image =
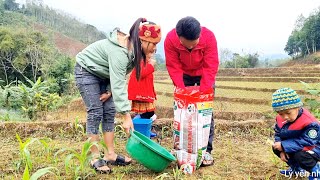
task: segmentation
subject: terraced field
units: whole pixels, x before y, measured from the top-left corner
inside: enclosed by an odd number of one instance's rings
[[[220,69],[217,77],[214,104],[215,129],[214,150],[215,165],[197,170],[193,175],[189,176],[179,173],[176,166],[173,162],[163,173],[154,173],[147,169],[137,162],[125,167],[112,167],[114,172],[110,175],[93,174],[86,179],[210,179],[288,179],[279,176],[278,170],[286,165],[273,155],[269,142],[273,135],[272,129],[275,115],[270,107],[272,93],[277,89],[283,87],[291,87],[304,97],[309,97],[299,80],[307,82],[311,85],[318,85],[320,81],[320,68],[312,68],[305,68],[234,69]],[[15,137],[16,133],[22,137],[23,141],[31,137],[48,140],[46,149],[39,145],[29,147],[33,164],[34,170],[46,167],[56,167],[55,175],[50,174],[41,179],[76,179],[74,171],[77,167],[77,161],[73,162],[69,171],[65,167],[66,152],[57,158],[54,154],[63,148],[70,148],[76,152],[81,152],[83,143],[86,139],[85,132],[79,127],[85,127],[86,114],[84,105],[80,97],[57,111],[48,114],[45,121],[27,122],[0,122],[0,175],[0,179],[22,179],[24,168],[18,166],[21,161],[19,154],[19,144]],[[159,138],[155,140],[168,149],[171,149],[173,144],[172,131],[173,105],[173,91],[174,87],[167,72],[157,71],[155,75],[155,88],[157,92],[157,111],[158,119],[154,124]],[[126,155],[125,146],[126,138],[121,131],[116,131],[116,151]],[[86,166],[83,172],[90,172],[90,168]],[[117,115],[116,124],[122,121]]]
[[[272,68],[250,69],[220,69],[217,75],[216,82],[214,106],[216,117],[222,114],[233,114],[228,117],[237,117],[237,119],[246,120],[247,116],[241,117],[244,114],[252,113],[253,114],[261,114],[261,119],[272,114],[271,103],[271,97],[273,92],[282,87],[289,87],[294,89],[299,93],[302,99],[311,96],[304,90],[305,88],[300,81],[306,82],[312,86],[317,85],[320,81],[320,68],[312,67],[307,68]],[[174,87],[168,73],[164,71],[158,71],[155,75],[155,88],[158,95],[158,99],[157,103],[159,106],[172,107],[173,101],[173,91]],[[252,117],[259,118],[256,115]],[[235,119],[226,119],[232,121]],[[224,120],[227,116],[223,116]]]

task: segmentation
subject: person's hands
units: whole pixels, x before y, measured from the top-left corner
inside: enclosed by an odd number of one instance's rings
[[[107,92],[100,95],[100,101],[104,102],[108,100],[111,96],[112,95],[111,92]]]
[[[122,125],[122,126],[127,134],[129,135],[130,133],[130,128],[133,132],[134,129],[132,119],[130,115],[130,113],[126,113],[125,115],[125,119]]]
[[[282,142],[276,142],[273,144],[273,148],[279,151],[283,151],[283,149],[281,143]]]
[[[280,154],[280,158],[282,161],[287,162],[289,158],[288,154],[284,153],[286,152],[281,152]]]

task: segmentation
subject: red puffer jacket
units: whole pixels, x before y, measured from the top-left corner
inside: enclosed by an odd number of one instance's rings
[[[201,76],[200,87],[200,91],[204,91],[212,87],[215,82],[215,77],[217,73],[219,64],[217,45],[216,39],[213,32],[206,28],[202,26],[199,42],[190,52],[181,44],[178,36],[175,29],[171,30],[167,35],[164,44],[165,53],[166,61],[166,66],[170,76],[175,86],[182,88],[184,88],[183,73],[191,76]]]
[[[128,99],[131,100],[136,100],[146,102],[153,102],[156,98],[156,94],[154,88],[154,76],[153,78],[154,67],[150,64],[147,63],[145,66],[142,60],[141,65],[140,79],[141,80],[137,81],[136,76],[136,71],[135,67],[131,73],[128,85]]]

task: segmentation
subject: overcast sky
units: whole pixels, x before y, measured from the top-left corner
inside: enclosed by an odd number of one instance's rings
[[[234,52],[240,53],[243,51],[247,53],[252,53],[257,52],[262,55],[283,53],[287,40],[293,29],[297,17],[302,14],[307,18],[312,11],[320,7],[320,0],[221,0],[217,1],[201,0],[160,0],[156,1],[152,0],[123,0],[113,1],[107,0],[43,0],[45,4],[57,9],[60,9],[77,17],[86,23],[94,25],[100,30],[107,32],[115,27],[120,27],[126,34],[135,20],[140,17],[144,17],[162,26],[163,38],[168,31],[175,27],[178,20],[186,16],[192,16],[198,19],[202,25],[212,30],[215,34],[218,44],[218,48],[227,48]]]

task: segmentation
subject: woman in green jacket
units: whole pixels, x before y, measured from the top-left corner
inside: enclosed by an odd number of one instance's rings
[[[99,125],[102,124],[103,138],[107,148],[102,159],[101,159],[98,147],[94,146],[90,149],[94,158],[91,162],[91,166],[98,172],[103,173],[110,173],[111,169],[106,165],[127,165],[131,163],[131,158],[116,154],[114,150],[114,118],[117,111],[124,116],[124,121],[122,125],[127,134],[133,128],[133,124],[130,114],[131,107],[128,98],[126,76],[135,66],[137,79],[140,77],[140,65],[141,61],[146,61],[146,54],[155,52],[157,44],[152,42],[158,42],[161,37],[160,27],[149,21],[143,18],[139,18],[132,26],[128,36],[117,29],[108,34],[106,39],[98,41],[90,45],[76,55],[76,60],[75,73],[76,83],[87,109],[87,118],[86,131],[88,136],[92,142],[99,142]]]

